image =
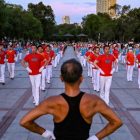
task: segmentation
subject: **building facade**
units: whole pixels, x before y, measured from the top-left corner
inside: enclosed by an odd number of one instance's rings
[[[115,9],[110,9],[110,7],[114,6],[116,4],[116,0],[97,0],[96,11],[98,13],[106,13],[110,15],[111,17],[115,17],[116,15]]]
[[[65,24],[70,24],[70,17],[68,16],[63,16],[62,19],[62,23]]]

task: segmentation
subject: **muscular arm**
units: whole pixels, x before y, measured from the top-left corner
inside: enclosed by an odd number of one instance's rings
[[[49,101],[45,100],[47,101],[42,102],[39,106],[35,108],[25,115],[20,121],[20,125],[25,128],[35,133],[42,135],[45,131],[45,129],[37,124],[35,121],[37,119],[42,116],[46,114],[52,114],[52,106],[50,105],[50,101]]]
[[[112,111],[112,109],[105,104],[104,101],[103,102],[100,98],[98,102],[97,100],[97,108],[96,106],[97,110],[96,111],[106,118],[108,120],[108,124],[100,131],[95,135],[100,139],[98,140],[100,140],[109,135],[119,128],[122,124],[122,122],[118,116]]]

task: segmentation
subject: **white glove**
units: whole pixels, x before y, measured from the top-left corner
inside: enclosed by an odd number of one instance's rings
[[[52,132],[48,130],[47,130],[41,135],[45,138],[49,138],[49,140],[55,140],[56,139],[53,133],[54,132]]]
[[[26,67],[26,70],[30,73],[32,73],[32,70],[28,67]]]
[[[129,63],[131,62],[127,61],[128,64],[131,64]]]
[[[86,140],[100,140],[94,135],[90,137]]]
[[[44,68],[44,66],[42,66],[39,70],[39,72],[42,72]]]
[[[111,74],[113,74],[115,72],[115,68],[113,68],[110,73]]]
[[[99,68],[100,73],[104,75],[105,74],[102,69]]]

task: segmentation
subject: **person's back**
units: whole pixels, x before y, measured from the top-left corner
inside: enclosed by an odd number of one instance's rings
[[[24,116],[20,122],[21,125],[31,131],[39,134],[46,138],[56,139],[57,140],[99,140],[105,137],[113,132],[122,125],[121,121],[111,109],[107,106],[103,100],[102,100],[97,96],[92,94],[88,94],[80,91],[80,84],[82,83],[83,79],[82,74],[83,70],[81,64],[77,61],[73,59],[65,62],[61,67],[61,79],[63,83],[64,81],[65,87],[65,93],[55,96],[50,97],[48,98],[44,101],[36,108],[31,111],[26,115]],[[109,122],[102,130],[95,135],[89,137],[89,132],[93,117],[96,113],[99,113],[103,115]],[[34,122],[39,116],[50,114],[53,116],[54,126],[54,133],[50,131],[45,129]]]

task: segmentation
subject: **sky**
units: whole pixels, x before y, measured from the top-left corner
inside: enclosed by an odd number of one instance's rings
[[[71,23],[80,23],[82,21],[82,17],[86,16],[87,15],[92,13],[96,13],[96,0],[4,0],[8,3],[17,4],[22,5],[24,9],[28,9],[27,8],[28,3],[32,3],[36,4],[40,2],[41,1],[46,5],[50,5],[54,11],[55,17],[55,21],[56,19],[57,24],[61,24],[62,22],[62,17],[65,16],[69,16],[70,18]],[[133,8],[137,8],[140,7],[140,0],[117,0],[117,4],[124,5],[130,5],[132,9]]]

